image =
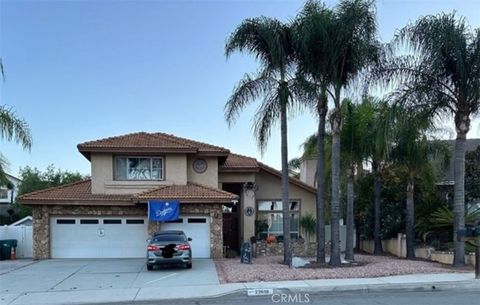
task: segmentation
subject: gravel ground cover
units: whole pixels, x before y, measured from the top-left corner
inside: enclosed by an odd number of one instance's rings
[[[470,267],[459,269],[454,269],[449,266],[422,260],[410,260],[400,259],[390,256],[377,256],[361,254],[356,254],[355,259],[361,266],[350,266],[338,268],[322,267],[324,268],[290,268],[282,263],[283,258],[279,256],[261,257],[253,258],[252,264],[241,264],[239,259],[221,259],[215,261],[218,276],[221,283],[247,282],[264,281],[299,280],[306,279],[326,279],[359,278],[376,277],[396,275],[427,273],[441,273],[470,272],[474,269]]]

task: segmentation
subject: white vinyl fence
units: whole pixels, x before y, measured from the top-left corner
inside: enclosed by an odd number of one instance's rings
[[[22,226],[0,226],[0,240],[11,239],[17,239],[16,258],[31,258],[33,254],[33,245],[32,226],[26,226],[20,225]]]

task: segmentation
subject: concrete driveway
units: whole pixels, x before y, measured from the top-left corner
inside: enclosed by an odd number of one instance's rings
[[[220,284],[213,261],[209,259],[194,259],[192,269],[166,267],[151,271],[146,271],[145,259],[51,259],[37,262],[0,275],[0,294],[18,294],[32,292],[63,291],[73,291],[99,289],[116,289],[135,288],[162,287],[188,285],[205,285]]]

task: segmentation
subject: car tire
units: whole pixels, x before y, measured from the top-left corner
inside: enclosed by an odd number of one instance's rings
[[[151,271],[155,268],[154,267],[153,265],[147,265],[147,270]]]
[[[186,266],[187,269],[191,269],[192,267],[192,263],[187,263]]]

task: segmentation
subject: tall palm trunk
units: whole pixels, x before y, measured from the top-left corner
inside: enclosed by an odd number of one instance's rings
[[[383,254],[383,249],[381,239],[381,181],[379,175],[379,165],[377,161],[373,161],[372,168],[373,166],[374,182],[374,254]]]
[[[340,141],[341,125],[341,112],[338,101],[331,118],[332,132],[333,133],[332,140],[332,179],[331,210],[331,252],[329,264],[332,266],[341,266],[340,249],[340,228],[339,224],[340,204],[340,151],[341,145]],[[337,96],[339,100],[339,95],[337,95]]]
[[[325,190],[324,172],[325,162],[324,144],[325,136],[325,129],[326,115],[328,111],[326,89],[322,88],[322,91],[318,101],[317,107],[319,118],[317,140],[317,169],[316,174],[317,186],[316,209],[316,222],[317,226],[316,230],[317,246],[317,263],[321,264],[325,264],[326,260],[325,255],[325,200],[324,196]]]
[[[284,246],[284,263],[290,266],[291,264],[290,233],[289,193],[288,190],[289,185],[288,164],[287,125],[287,107],[288,95],[285,94],[285,90],[282,90],[281,107],[281,152],[282,180],[281,178],[282,188],[283,226]]]
[[[414,209],[414,175],[412,171],[409,176],[409,180],[407,184],[406,203],[406,245],[407,249],[406,258],[409,259],[415,259],[415,232]]]
[[[349,261],[353,261],[354,259],[354,199],[354,164],[355,163],[351,162],[348,170],[347,177],[347,201],[346,224],[347,225],[346,232],[346,246],[345,259]]]
[[[465,265],[465,245],[463,241],[457,240],[457,233],[459,229],[463,229],[465,225],[464,215],[465,211],[465,192],[464,188],[465,176],[465,149],[466,135],[469,131],[470,123],[468,115],[459,113],[455,117],[457,136],[455,143],[454,162],[454,175],[455,179],[454,192],[454,224],[453,228],[454,232],[454,257],[453,266],[459,267]]]

